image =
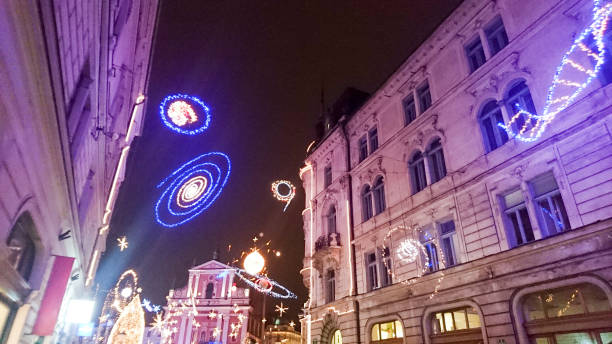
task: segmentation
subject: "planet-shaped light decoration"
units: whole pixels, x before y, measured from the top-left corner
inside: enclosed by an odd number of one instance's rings
[[[257,251],[253,251],[247,255],[243,263],[244,269],[250,274],[255,275],[261,272],[265,265],[265,260],[263,256]]]
[[[198,98],[194,96],[183,94],[174,94],[166,97],[160,104],[160,116],[163,122],[167,127],[176,132],[181,134],[192,135],[200,134],[208,128],[211,118],[209,107],[202,101]]]

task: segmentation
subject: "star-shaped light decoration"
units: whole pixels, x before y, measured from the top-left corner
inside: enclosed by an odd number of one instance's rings
[[[156,330],[161,334],[163,330],[164,326],[164,321],[161,314],[159,312],[154,318],[154,323],[153,321],[152,327]]]
[[[214,312],[214,310],[211,310],[208,315],[209,318],[211,319],[215,319],[217,317],[217,313]]]
[[[214,328],[213,335],[214,336],[216,337],[217,336],[220,334],[220,329],[218,328]]]
[[[293,328],[295,327],[295,322],[293,321],[292,320],[289,324],[290,327]]]
[[[280,303],[282,304],[275,306],[275,310],[277,313],[278,311],[281,318],[283,315],[283,313],[287,312],[288,308],[289,307],[284,306],[282,302]]]
[[[128,242],[125,236],[124,236],[120,238],[117,238],[119,249],[120,247],[120,251],[121,251],[125,250],[128,246]]]

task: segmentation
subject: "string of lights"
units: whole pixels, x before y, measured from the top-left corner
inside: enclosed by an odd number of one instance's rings
[[[555,118],[562,111],[569,107],[598,74],[605,61],[605,42],[603,37],[606,32],[609,19],[612,9],[612,3],[602,4],[601,0],[594,0],[593,13],[593,18],[587,28],[574,40],[573,44],[563,57],[554,75],[552,83],[548,90],[545,105],[541,115],[534,114],[522,108],[517,103],[518,112],[514,114],[506,124],[498,123],[499,127],[503,128],[509,136],[525,142],[533,142],[540,138],[546,128]],[[584,63],[589,63],[593,67],[585,67]]]
[[[160,105],[160,116],[164,124],[169,128],[177,133],[189,135],[196,135],[201,133],[207,129],[210,123],[211,117],[209,107],[197,97],[183,94],[170,95],[163,99]]]
[[[211,206],[219,196],[227,182],[231,171],[231,165],[229,157],[225,154],[220,152],[211,152],[199,156],[182,165],[160,183],[157,188],[165,187],[155,206],[155,215],[157,222],[163,226],[171,228],[184,224],[199,215]]]

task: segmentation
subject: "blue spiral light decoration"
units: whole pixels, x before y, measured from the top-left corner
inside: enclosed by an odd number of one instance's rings
[[[211,118],[209,107],[197,97],[183,94],[168,95],[160,104],[160,116],[163,122],[167,127],[176,132],[181,134],[192,135],[200,134],[208,128]]]
[[[199,156],[182,165],[160,183],[157,188],[165,188],[155,206],[155,215],[158,223],[169,228],[181,225],[191,220],[210,207],[219,196],[228,181],[231,169],[230,159],[226,154],[219,152],[211,152]]]

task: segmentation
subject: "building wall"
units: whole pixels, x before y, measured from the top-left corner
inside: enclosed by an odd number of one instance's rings
[[[122,180],[130,143],[140,131],[144,113],[147,79],[157,8],[156,0],[116,0],[60,1],[47,2],[25,1],[5,1],[0,6],[0,34],[3,44],[0,54],[0,117],[0,189],[0,262],[3,273],[0,282],[0,300],[11,309],[11,320],[0,331],[0,336],[11,343],[36,341],[38,337],[30,335],[53,261],[52,255],[69,256],[76,258],[60,317],[60,322],[69,299],[86,297],[93,280],[101,253],[105,250],[106,236],[115,199]],[[35,247],[35,257],[31,274],[22,277],[11,265],[9,241],[16,224],[24,213],[32,219],[27,231]],[[112,100],[119,92],[125,98],[120,106],[112,106]],[[117,17],[123,8],[126,15]],[[115,29],[122,24],[121,32]]]
[[[483,341],[527,342],[510,308],[514,296],[527,288],[558,280],[591,277],[602,283],[603,290],[609,290],[610,241],[612,206],[610,188],[612,184],[610,87],[599,77],[590,84],[572,106],[560,113],[539,140],[528,144],[512,138],[496,149],[489,151],[479,120],[483,106],[490,100],[497,101],[505,118],[513,115],[507,108],[510,88],[519,80],[524,80],[539,114],[546,103],[547,91],[563,55],[592,18],[592,1],[468,1],[463,2],[356,113],[341,120],[310,152],[300,173],[306,195],[303,217],[306,242],[303,277],[310,291],[307,314],[302,324],[306,342],[329,341],[334,328],[342,330],[343,342],[369,342],[369,328],[375,321],[400,320],[404,326],[404,342],[427,342],[430,336],[422,333],[428,310],[453,306],[461,300],[480,308],[485,331]],[[455,226],[454,247],[457,265],[449,268],[449,262],[440,259],[440,272],[425,273],[423,253],[413,262],[400,261],[395,254],[399,241],[408,238],[419,240],[420,235],[430,232],[437,247],[441,246],[440,224],[452,220]],[[552,236],[546,230],[541,209],[536,208],[534,179],[551,172],[558,187],[570,223],[560,235]],[[418,192],[413,186],[409,164],[414,152],[426,152],[435,139],[441,140],[447,174],[432,184],[432,167],[425,161],[428,185]],[[534,241],[516,248],[503,196],[519,189],[533,230]],[[382,247],[391,248],[392,284],[370,291],[365,255],[374,251],[380,263]],[[361,194],[366,185],[372,187],[379,176],[384,180],[385,209],[367,220],[363,219]],[[406,124],[403,101],[412,95],[416,98],[423,83],[428,82],[432,106],[422,112],[416,104],[418,116]],[[485,31],[496,18],[501,18],[510,42],[501,51],[491,55]],[[331,205],[336,209],[336,229],[341,238],[338,247],[315,248],[315,240],[328,234],[327,215]],[[487,61],[471,73],[465,48],[479,36]],[[359,140],[370,133],[373,128],[377,128],[378,148],[359,161]],[[330,269],[335,271],[335,302],[326,302],[326,275]],[[593,251],[567,248],[575,240],[585,240]],[[324,187],[325,166],[332,166],[333,183]],[[379,281],[385,266],[378,264]]]

